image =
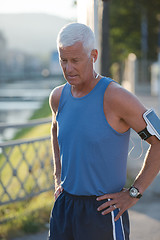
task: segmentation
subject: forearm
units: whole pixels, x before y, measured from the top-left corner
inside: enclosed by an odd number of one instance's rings
[[[57,127],[55,123],[52,128],[51,134],[52,150],[53,154],[54,170],[54,177],[55,185],[55,189],[60,185],[61,181],[61,169],[60,154],[58,141],[57,136]]]
[[[160,169],[160,144],[158,143],[153,145],[152,145],[148,151],[146,155],[146,157],[143,165],[141,170],[136,178],[135,183],[134,181],[134,186],[138,188],[141,194],[142,193],[148,188],[148,187],[152,182],[158,173]]]

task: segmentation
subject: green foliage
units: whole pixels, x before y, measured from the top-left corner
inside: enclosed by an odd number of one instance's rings
[[[38,220],[40,220],[37,212],[36,214],[27,216],[24,216],[21,222],[21,226],[22,230],[26,233],[35,233],[39,231],[42,228],[43,224]]]
[[[49,105],[49,100],[48,98],[46,99],[45,100],[42,105],[41,108],[36,110],[30,119],[30,120],[34,119],[43,118],[51,116],[51,111]]]
[[[140,59],[141,55],[141,25],[142,15],[145,11],[146,15],[148,24],[148,59],[155,60],[157,59],[157,54],[158,32],[158,23],[157,16],[160,12],[160,0],[154,0],[150,1],[148,0],[113,0],[110,4],[110,34],[111,56],[111,62],[119,61],[125,59],[127,55],[131,52],[135,53]]]
[[[53,204],[53,193],[51,192],[46,192],[38,196],[25,201],[18,202],[11,204],[0,206],[0,217],[1,221],[0,226],[0,239],[7,240],[17,236],[22,236],[27,234],[39,232],[39,231],[43,231],[46,227],[46,223],[50,222],[49,221],[50,212]],[[7,219],[6,221],[4,220]]]

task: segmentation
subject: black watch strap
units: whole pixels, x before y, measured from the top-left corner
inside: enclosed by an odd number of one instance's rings
[[[139,132],[138,131],[139,136],[143,139],[141,140],[145,140],[152,136],[149,132],[148,133],[147,126],[146,128]]]
[[[135,198],[136,198],[140,199],[142,196],[143,195],[139,192],[138,188],[134,187],[134,185],[130,187],[129,190],[129,191],[133,188],[137,190],[138,194]],[[133,197],[133,196],[132,195],[132,197]]]
[[[139,193],[136,198],[140,199],[142,196],[143,195]]]

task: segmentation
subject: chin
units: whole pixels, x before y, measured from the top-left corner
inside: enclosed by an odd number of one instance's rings
[[[65,78],[70,85],[79,85],[80,83],[79,79],[77,78],[79,77],[70,78],[72,77],[67,77]]]

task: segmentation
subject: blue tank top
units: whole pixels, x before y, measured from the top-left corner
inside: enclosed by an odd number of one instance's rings
[[[126,179],[127,160],[130,130],[124,133],[119,133],[112,128],[107,121],[103,109],[103,100],[105,91],[112,79],[103,77],[92,90],[91,92],[83,97],[77,98],[73,97],[71,90],[71,85],[67,83],[64,87],[61,94],[57,116],[58,130],[58,140],[60,151],[61,167],[62,165],[61,174],[61,179],[64,190],[72,194],[79,195],[102,195],[108,193],[113,193],[119,191],[124,187]]]

